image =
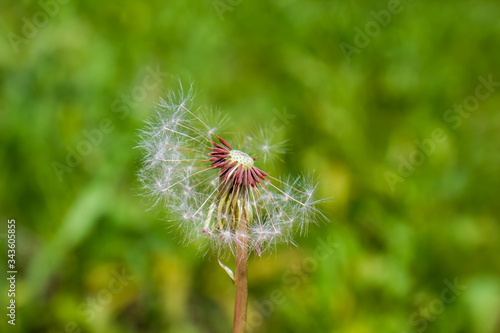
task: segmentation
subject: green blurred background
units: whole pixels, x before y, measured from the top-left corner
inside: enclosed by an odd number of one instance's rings
[[[274,255],[251,260],[249,324],[252,332],[479,332],[500,332],[500,229],[499,225],[500,151],[500,86],[481,87],[481,77],[500,83],[500,3],[496,1],[402,1],[398,6],[386,1],[129,1],[3,1],[0,5],[0,206],[2,253],[6,253],[7,219],[17,219],[17,326],[11,328],[4,313],[8,302],[6,278],[0,279],[2,332],[223,332],[231,331],[234,287],[213,256],[201,256],[195,248],[182,246],[163,220],[163,212],[147,210],[151,204],[138,195],[136,176],[141,154],[136,148],[138,131],[152,113],[154,104],[167,90],[178,88],[170,74],[197,83],[199,104],[217,106],[231,116],[233,132],[243,132],[254,126],[278,125],[280,137],[289,138],[290,152],[269,171],[277,175],[316,170],[321,197],[334,197],[321,207],[332,223],[311,227],[308,237],[297,237],[298,247],[281,246]],[[323,242],[334,243],[332,252],[318,260],[317,247]],[[465,102],[472,111],[452,114],[446,111]],[[441,130],[446,140],[429,143],[435,130]],[[418,153],[417,141],[426,143],[429,154]],[[86,136],[101,133],[90,147]],[[447,285],[457,282],[461,287],[452,293]],[[116,284],[115,275],[133,276]],[[6,272],[6,254],[2,254],[1,271]],[[87,152],[68,159],[70,150]],[[418,166],[400,166],[412,158]]]

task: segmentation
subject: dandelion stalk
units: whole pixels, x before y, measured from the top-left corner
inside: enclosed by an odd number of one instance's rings
[[[245,333],[246,330],[248,294],[248,254],[246,237],[243,236],[238,239],[242,246],[238,246],[236,252],[236,263],[235,268],[236,274],[235,278],[236,292],[234,312],[234,320],[233,333]],[[240,235],[247,235],[247,224],[244,218],[240,223],[238,231]]]
[[[145,152],[140,178],[148,194],[155,199],[155,204],[167,208],[174,216],[172,224],[188,243],[203,241],[211,245],[217,255],[234,254],[236,261],[234,281],[236,288],[233,333],[244,333],[246,325],[248,286],[248,258],[254,252],[260,257],[262,252],[275,248],[278,243],[293,243],[293,231],[306,232],[309,224],[320,213],[315,206],[319,201],[314,199],[316,187],[307,177],[292,178],[287,181],[272,177],[255,165],[257,157],[251,157],[247,152],[260,157],[259,162],[264,164],[273,159],[273,152],[280,152],[281,143],[273,143],[265,131],[259,131],[261,138],[245,136],[245,141],[239,143],[237,149],[218,135],[227,116],[212,112],[195,114],[191,111],[192,90],[186,93],[181,89],[179,93],[171,93],[158,106],[158,115],[143,132],[140,146]],[[233,272],[219,261],[219,265],[233,278]]]

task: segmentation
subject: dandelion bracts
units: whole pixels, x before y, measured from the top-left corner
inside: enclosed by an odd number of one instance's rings
[[[280,242],[293,243],[293,233],[297,230],[302,233],[306,232],[308,225],[320,213],[315,206],[319,201],[314,199],[316,187],[305,177],[291,178],[287,181],[283,181],[268,174],[256,165],[261,161],[265,162],[273,157],[273,148],[280,147],[270,143],[265,135],[262,141],[248,136],[239,143],[221,137],[221,128],[226,119],[221,113],[210,111],[192,111],[192,91],[185,93],[182,89],[177,93],[171,93],[158,104],[156,117],[143,132],[140,147],[146,152],[140,177],[148,194],[155,198],[155,203],[162,205],[179,217],[172,219],[172,226],[179,230],[187,242],[206,238],[218,254],[229,251],[235,254],[238,247],[244,247],[248,253],[255,252],[260,256],[262,252],[273,248]]]

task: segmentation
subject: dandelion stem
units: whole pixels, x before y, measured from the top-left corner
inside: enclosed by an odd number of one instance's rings
[[[246,219],[246,215],[242,217],[239,222],[238,231],[239,237],[237,241],[235,275],[236,295],[234,313],[234,320],[233,333],[245,333],[246,329],[247,311],[248,285],[248,254],[247,241],[246,237],[248,228]]]

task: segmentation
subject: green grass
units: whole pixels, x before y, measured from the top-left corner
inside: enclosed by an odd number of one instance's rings
[[[231,328],[234,287],[212,256],[201,257],[193,247],[182,246],[163,220],[163,212],[147,211],[149,203],[140,197],[136,177],[139,166],[138,132],[164,92],[177,86],[170,74],[197,83],[199,104],[219,107],[232,118],[232,132],[243,132],[259,126],[269,127],[278,110],[291,116],[281,120],[280,135],[289,139],[290,153],[270,171],[277,175],[313,170],[320,176],[320,195],[334,198],[321,207],[332,223],[312,227],[308,237],[297,237],[298,247],[280,247],[274,256],[250,260],[250,323],[256,332],[478,332],[498,332],[500,325],[500,237],[498,196],[500,185],[500,86],[493,86],[469,114],[447,113],[455,104],[472,103],[481,77],[500,82],[500,3],[493,1],[403,1],[388,25],[371,34],[367,47],[357,47],[357,31],[374,20],[371,11],[388,10],[388,2],[280,1],[255,2],[244,1],[219,16],[213,2],[161,1],[69,1],[56,7],[58,11],[33,33],[14,52],[12,33],[23,38],[24,17],[33,24],[33,16],[44,11],[37,1],[4,1],[0,7],[0,219],[17,219],[17,332],[144,332],[227,332]],[[408,161],[421,142],[431,139],[438,128],[443,136],[404,177],[398,170],[402,158]],[[456,280],[467,288],[449,302],[440,301],[447,283]],[[133,276],[119,292],[111,292],[113,277],[124,269]],[[334,251],[320,260],[316,255],[319,239],[335,242]],[[8,303],[6,279],[0,279],[3,312]],[[347,42],[359,51],[346,58],[340,45]],[[87,134],[100,129],[96,143],[86,147]],[[144,81],[157,67],[161,74],[158,81]],[[1,331],[12,330],[2,313]],[[146,93],[126,102],[127,95],[140,93],[141,86]],[[388,172],[397,180],[393,187],[387,182]],[[94,307],[87,301],[97,297]],[[73,150],[84,154],[68,155]]]

